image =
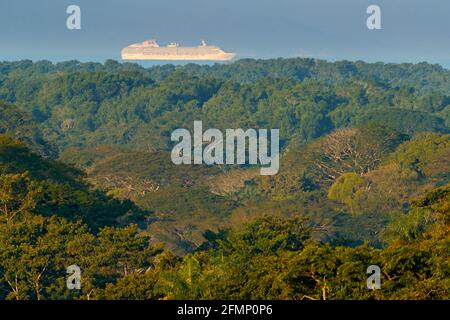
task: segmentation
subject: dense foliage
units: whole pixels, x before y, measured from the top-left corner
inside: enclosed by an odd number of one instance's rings
[[[309,59],[279,59],[275,60],[241,60],[231,64],[141,67],[130,63],[121,64],[111,60],[103,64],[72,61],[60,63],[21,61],[0,63],[0,299],[448,299],[450,286],[450,240],[449,229],[450,199],[450,71],[430,64],[372,64],[342,61],[333,63]],[[205,128],[280,128],[282,150],[280,172],[274,176],[259,176],[259,169],[248,166],[176,166],[170,161],[171,131],[177,128],[192,128],[193,120],[202,120]],[[82,269],[82,290],[66,289],[66,267],[75,264]],[[382,269],[382,290],[368,290],[366,268],[374,264]]]

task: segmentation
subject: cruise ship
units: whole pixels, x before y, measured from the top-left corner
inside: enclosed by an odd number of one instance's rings
[[[147,40],[141,43],[132,44],[121,51],[121,56],[123,60],[187,60],[194,61],[198,60],[217,61],[227,61],[231,60],[235,57],[235,53],[229,53],[216,46],[208,45],[202,40],[200,45],[195,47],[183,47],[176,43],[171,43],[166,46],[159,46],[156,40]]]

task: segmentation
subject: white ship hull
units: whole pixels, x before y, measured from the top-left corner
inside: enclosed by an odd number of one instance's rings
[[[204,44],[197,47],[180,47],[175,44],[165,47],[161,47],[153,40],[147,40],[142,43],[134,44],[124,48],[121,52],[121,56],[123,60],[174,60],[195,61],[199,60],[206,61],[227,61],[231,60],[235,57],[235,53],[229,53],[224,51],[218,47],[214,46],[208,46]]]
[[[198,56],[190,55],[166,55],[144,54],[133,54],[121,53],[122,60],[179,60],[194,61],[198,60],[213,61],[227,61],[231,60],[235,57],[235,53],[229,53],[218,55],[196,55]]]

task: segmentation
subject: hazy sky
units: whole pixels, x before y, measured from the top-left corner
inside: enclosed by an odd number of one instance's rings
[[[281,57],[306,56],[332,60],[340,59],[394,62],[413,62],[426,61],[450,66],[450,0],[225,0],[19,0],[0,0],[0,60],[36,59],[63,60],[72,59],[101,61],[108,58],[120,59],[120,49],[132,43],[155,37],[162,45],[174,41],[186,45],[197,45],[202,37],[209,43],[218,45],[227,51],[237,52],[240,57]],[[382,30],[369,31],[366,26],[366,8],[372,4],[380,5],[382,12]],[[82,30],[69,31],[66,27],[66,7],[72,4],[81,6]]]

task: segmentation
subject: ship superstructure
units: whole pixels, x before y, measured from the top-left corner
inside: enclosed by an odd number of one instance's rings
[[[132,44],[121,51],[122,60],[189,60],[193,61],[198,60],[221,61],[227,61],[231,60],[235,57],[235,53],[229,53],[224,51],[219,47],[211,45],[207,45],[203,39],[199,46],[193,47],[183,47],[176,43],[171,43],[166,46],[159,46],[156,40],[147,40],[141,43]]]

